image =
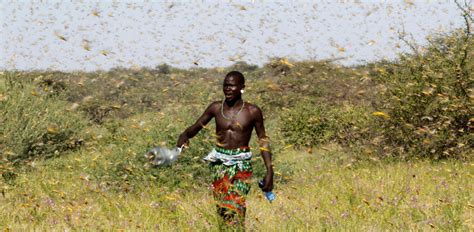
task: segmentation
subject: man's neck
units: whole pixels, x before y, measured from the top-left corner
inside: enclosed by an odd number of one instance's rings
[[[226,105],[229,107],[233,107],[235,105],[239,105],[237,104],[241,102],[239,101],[243,101],[242,98],[237,98],[239,99],[236,99],[232,101],[225,101]]]

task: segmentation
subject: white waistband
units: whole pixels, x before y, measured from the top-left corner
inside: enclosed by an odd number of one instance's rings
[[[252,157],[252,152],[244,152],[234,155],[230,155],[222,153],[219,152],[214,149],[212,149],[212,150],[207,156],[203,158],[206,161],[212,162],[221,161],[224,165],[229,166],[237,164],[238,165],[241,170],[242,168],[242,161],[250,160]]]

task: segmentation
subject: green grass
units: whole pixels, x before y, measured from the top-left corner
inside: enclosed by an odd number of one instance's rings
[[[319,149],[314,149],[312,154],[291,150],[284,150],[275,159],[277,201],[270,204],[263,197],[256,184],[256,177],[249,198],[246,229],[260,231],[289,230],[427,230],[474,230],[474,208],[473,184],[474,162],[450,161],[441,162],[419,161],[406,162],[368,161],[355,162],[351,155],[345,153],[333,144]],[[170,188],[161,186],[158,182],[144,186],[136,185],[129,191],[111,191],[91,180],[87,173],[95,156],[86,150],[52,160],[38,161],[30,169],[19,174],[14,185],[4,189],[4,195],[0,197],[0,225],[13,230],[87,229],[92,230],[153,230],[173,231],[178,228],[184,231],[217,231],[217,218],[210,189],[206,183],[198,182],[182,188]],[[282,178],[280,167],[292,167],[293,173]]]

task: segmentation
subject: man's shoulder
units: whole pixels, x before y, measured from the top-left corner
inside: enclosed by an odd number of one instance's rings
[[[219,101],[215,101],[211,103],[210,103],[208,107],[208,110],[214,111],[220,107],[221,106],[221,102]]]
[[[210,102],[209,107],[216,107],[221,105],[223,103],[220,101],[215,101],[211,103]]]
[[[246,107],[250,112],[254,113],[261,112],[261,109],[256,105],[249,102],[245,102],[246,106]]]

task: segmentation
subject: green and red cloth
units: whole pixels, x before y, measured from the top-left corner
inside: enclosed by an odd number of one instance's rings
[[[225,222],[229,224],[243,223],[243,219],[245,218],[246,206],[246,196],[250,190],[250,180],[252,176],[252,168],[250,159],[243,160],[239,160],[239,162],[232,165],[227,165],[223,162],[219,160],[210,163],[209,165],[212,176],[212,183],[213,195],[216,202],[218,212]],[[243,155],[240,153],[249,153],[250,149],[246,146],[245,148],[231,149],[216,148],[211,152],[216,152],[227,155],[234,156]]]

